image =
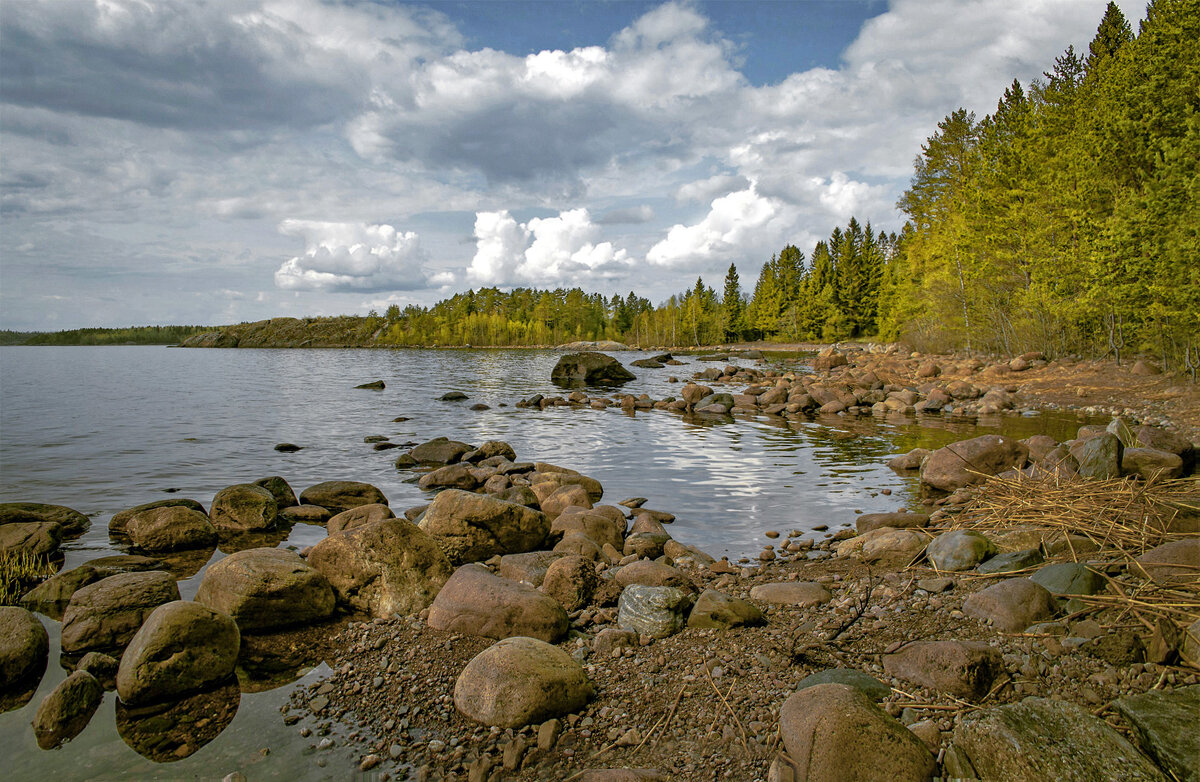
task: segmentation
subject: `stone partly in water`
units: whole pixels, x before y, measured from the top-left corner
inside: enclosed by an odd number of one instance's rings
[[[282,476],[270,476],[256,481],[254,485],[260,486],[268,490],[273,495],[280,510],[298,505],[298,501],[293,489]]]
[[[214,497],[210,516],[213,526],[220,530],[232,532],[258,531],[273,529],[278,515],[278,506],[275,498],[269,490],[253,484],[239,484],[224,488]]]
[[[88,517],[81,512],[65,506],[32,502],[0,503],[0,525],[12,523],[56,523],[60,525],[64,538],[73,538],[83,534],[91,526]]]
[[[325,575],[341,603],[357,611],[381,618],[389,618],[417,613],[428,606],[453,572],[450,563],[434,540],[415,525],[404,519],[388,518],[365,524],[326,538],[312,548],[307,562]],[[376,508],[386,506],[362,506]]]
[[[566,635],[568,627],[567,613],[556,600],[525,584],[500,577],[478,564],[468,564],[459,568],[440,590],[429,609],[428,625],[435,629],[501,639],[514,636],[527,636],[549,642],[556,642]]]
[[[321,572],[307,564],[294,552],[276,548],[255,548],[237,552],[210,566],[204,576],[196,595],[196,601],[215,610],[233,617],[242,631],[262,631],[320,621],[330,616],[335,609],[335,597],[328,580]]]
[[[122,656],[116,680],[117,691],[123,701],[132,705],[168,700],[188,693],[205,689],[226,679],[234,670],[240,647],[240,633],[234,619],[193,601],[176,601],[157,607],[135,635]]]
[[[141,755],[157,763],[175,762],[193,755],[223,732],[230,724],[237,712],[240,701],[240,690],[236,679],[216,688],[163,703],[140,706],[130,706],[118,700],[116,704],[116,728],[123,741]]]
[[[81,653],[91,650],[108,650],[123,649],[149,614],[160,605],[181,598],[175,580],[169,573],[161,571],[148,571],[113,575],[81,588],[74,593],[63,615],[61,641],[65,653]]]
[[[200,548],[211,548],[216,544],[218,536],[217,531],[206,514],[184,506],[168,506],[143,511],[132,516],[126,524],[126,531],[133,545],[145,551],[170,551]]]
[[[935,767],[934,759],[929,750],[912,732],[877,706],[870,697],[855,687],[832,683],[809,687],[791,695],[784,703],[780,711],[779,732],[787,753],[798,768],[806,770],[803,778],[810,782],[841,782],[852,779],[862,782],[924,782],[932,777]]]
[[[327,521],[327,534],[332,535],[379,521],[395,518],[394,512],[386,505],[376,503],[362,506],[338,513]]]
[[[1165,782],[1166,777],[1127,740],[1105,722],[1093,716],[1077,705],[1069,702],[1031,697],[1021,702],[973,712],[963,716],[954,730],[953,746],[966,760],[977,778],[1010,782],[1043,782],[1047,780],[1120,780],[1124,782]]]
[[[41,703],[33,719],[34,732],[39,747],[45,750],[53,749],[75,737],[85,728],[103,699],[103,687],[89,672],[75,671],[56,687]]]
[[[8,606],[0,606],[0,712],[22,705],[31,697],[46,668],[49,644],[47,631],[34,614],[23,608]]]
[[[300,494],[300,503],[305,504],[322,506],[336,513],[363,505],[377,503],[387,505],[388,501],[383,492],[371,484],[355,481],[328,481],[317,484],[306,489]]]
[[[678,632],[685,626],[688,613],[692,605],[691,597],[682,590],[672,587],[659,587],[632,585],[623,590],[619,599],[617,623],[620,628],[633,631],[654,638],[664,638]]]
[[[1013,467],[1022,468],[1028,456],[1028,448],[1018,441],[999,435],[984,435],[978,437],[954,443],[934,451],[924,460],[920,468],[922,482],[937,489],[948,491],[983,482],[988,476],[997,474]]]
[[[98,559],[71,569],[60,572],[33,588],[21,598],[22,605],[29,609],[46,615],[56,620],[61,618],[72,596],[78,589],[107,577],[123,573],[162,569],[164,563],[158,559],[137,555],[118,555]]]
[[[63,539],[62,526],[55,522],[15,522],[0,525],[0,554],[26,555],[38,557],[49,557],[55,555]]]
[[[1170,691],[1152,690],[1142,694],[1119,699],[1114,702],[1117,710],[1134,729],[1134,738],[1148,756],[1154,759],[1160,767],[1181,782],[1200,782],[1200,733],[1197,729],[1197,717],[1200,713],[1200,685],[1193,685]]]
[[[563,355],[556,364],[551,373],[551,381],[558,385],[572,387],[584,385],[618,385],[637,378],[615,359],[602,353],[590,352]]]
[[[136,515],[145,511],[157,508],[178,506],[205,513],[204,507],[197,501],[185,498],[172,498],[139,505],[122,511],[113,515],[109,522],[108,528],[110,535],[127,536],[126,524]]]
[[[1124,448],[1119,438],[1111,433],[1106,433],[1079,441],[1071,449],[1071,453],[1079,463],[1078,473],[1081,477],[1105,480],[1119,477],[1121,473],[1121,461]]]
[[[486,725],[504,728],[517,728],[565,715],[585,705],[595,691],[584,670],[570,655],[558,648],[534,638],[515,637],[502,640],[480,653],[464,668],[455,685],[453,697],[457,710],[469,718]]]

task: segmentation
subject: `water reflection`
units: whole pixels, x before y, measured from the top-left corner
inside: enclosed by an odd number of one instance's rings
[[[147,706],[131,707],[118,701],[116,705],[116,725],[118,733],[128,746],[144,757],[158,763],[174,762],[189,757],[215,739],[234,720],[240,703],[241,692],[236,679],[232,679],[223,685],[170,703]]]

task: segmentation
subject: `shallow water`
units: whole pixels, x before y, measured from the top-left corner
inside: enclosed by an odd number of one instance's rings
[[[642,495],[651,507],[676,513],[671,535],[716,555],[754,556],[766,541],[762,532],[852,525],[855,513],[893,510],[917,502],[915,479],[894,475],[882,462],[918,446],[931,448],[988,431],[1023,437],[1040,432],[1065,440],[1086,420],[1071,415],[999,416],[973,424],[949,423],[938,417],[881,420],[834,417],[794,422],[775,417],[703,418],[660,412],[550,408],[542,411],[513,408],[515,400],[537,393],[561,393],[548,380],[557,352],[511,350],[182,350],[154,347],[0,348],[0,501],[41,501],[71,506],[92,517],[92,529],[65,547],[65,568],[117,551],[106,536],[111,515],[133,505],[169,497],[191,497],[206,506],[223,486],[281,474],[297,491],[326,479],[364,480],[381,488],[396,511],[429,501],[409,473],[393,468],[400,450],[376,452],[362,438],[382,434],[397,442],[421,441],[440,435],[475,443],[497,438],[511,443],[520,459],[554,462],[593,476],[605,486],[605,503]],[[342,769],[341,775],[319,768],[305,750],[313,741],[282,725],[278,710],[292,687],[242,694],[233,722],[219,737],[185,760],[162,765],[143,758],[119,736],[112,693],[82,734],[59,751],[38,750],[29,723],[39,702],[66,674],[56,663],[58,622],[42,617],[52,636],[51,664],[39,691],[27,706],[0,716],[0,748],[17,780],[50,773],[64,779],[216,779],[239,768],[251,777],[344,778],[349,761],[330,758],[327,768]],[[707,366],[684,357],[688,366],[643,370],[622,391],[659,398],[679,392],[668,376],[686,377]],[[324,537],[324,527],[299,524],[270,542],[299,549]],[[203,555],[180,572],[183,598],[193,597],[205,564]],[[298,453],[278,454],[272,447],[283,440],[304,446]],[[354,385],[380,379],[388,385],[384,391],[355,390]],[[451,389],[467,393],[467,402],[436,401]],[[647,354],[617,353],[624,364]],[[475,402],[488,403],[490,411],[470,411]]]

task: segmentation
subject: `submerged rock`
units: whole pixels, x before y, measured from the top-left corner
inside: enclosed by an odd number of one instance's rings
[[[47,662],[49,643],[47,631],[35,615],[25,609],[11,606],[0,606],[0,713],[23,703],[18,696],[36,687],[44,672]]]
[[[83,671],[75,671],[56,687],[41,703],[33,719],[33,727],[38,746],[44,750],[52,749],[77,736],[87,725],[103,699],[103,688],[91,674]]]

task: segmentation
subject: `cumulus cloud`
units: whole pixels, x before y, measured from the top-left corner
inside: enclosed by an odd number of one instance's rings
[[[599,216],[595,221],[598,225],[632,224],[648,223],[654,219],[655,215],[653,208],[648,205],[644,204],[632,207],[612,209]]]
[[[665,267],[712,268],[716,264],[743,257],[749,248],[762,246],[764,234],[769,242],[779,234],[779,222],[788,220],[788,209],[780,200],[760,195],[752,182],[750,187],[713,200],[708,213],[700,222],[689,226],[678,224],[672,227],[665,238],[653,246],[647,254],[647,260],[652,264]]]
[[[305,253],[284,262],[274,274],[275,285],[281,289],[335,292],[355,291],[410,290],[427,287],[428,281],[423,266],[426,256],[417,233],[399,231],[392,226],[298,220],[285,220],[278,226],[281,233],[302,238],[305,244]]]
[[[565,284],[578,285],[586,282],[622,276],[628,272],[634,262],[625,249],[615,248],[611,242],[596,242],[599,230],[584,208],[561,212],[555,217],[530,219],[527,223],[519,223],[506,211],[478,213],[475,221],[476,253],[467,271],[467,278],[480,284],[503,286],[526,285],[549,287]]]

